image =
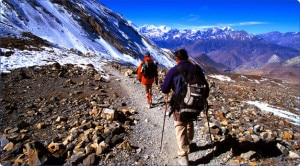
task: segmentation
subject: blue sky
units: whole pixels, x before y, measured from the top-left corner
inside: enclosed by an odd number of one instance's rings
[[[203,29],[213,27],[222,27],[229,26],[235,30],[244,30],[252,34],[259,34],[273,31],[286,32],[299,32],[300,26],[300,0],[97,0],[115,12],[122,15],[126,19],[132,21],[136,26],[149,25],[153,25],[158,26],[165,25],[172,28],[183,29]]]

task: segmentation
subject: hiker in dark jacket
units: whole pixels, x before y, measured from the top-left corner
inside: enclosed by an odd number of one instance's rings
[[[180,81],[178,76],[180,73],[177,67],[176,66],[172,68],[171,68],[167,74],[161,87],[161,91],[166,94],[168,94],[172,91],[171,101],[170,102],[171,112],[173,112],[174,123],[175,127],[175,131],[177,142],[178,148],[179,163],[182,165],[188,165],[188,155],[190,151],[190,143],[192,140],[194,136],[194,126],[193,121],[190,121],[186,122],[181,120],[179,112],[179,103],[174,102],[174,96],[179,93],[175,91],[177,90],[180,85]],[[186,50],[184,49],[180,49],[175,52],[175,56],[177,64],[178,65],[180,66],[182,70],[186,72],[191,73],[194,71],[194,67],[198,67],[201,68],[199,66],[194,64],[189,61],[189,57]],[[204,75],[202,71],[198,73],[205,81],[206,86],[209,87]],[[206,98],[207,96],[208,98],[208,92],[207,94]]]
[[[152,85],[155,81],[156,85],[158,85],[158,81],[157,68],[156,71],[156,76],[155,76],[152,78],[147,78],[142,75],[142,68],[145,61],[149,61],[149,60],[153,61],[153,59],[151,57],[149,52],[146,52],[143,60],[138,67],[137,72],[137,78],[141,84],[143,84],[145,90],[147,101],[148,107],[151,108],[152,100]],[[156,63],[157,65],[157,62],[153,62]]]

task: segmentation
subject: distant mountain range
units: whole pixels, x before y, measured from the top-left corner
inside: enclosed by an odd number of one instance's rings
[[[295,48],[295,49],[300,50],[300,33],[298,32],[290,32],[286,33],[274,32],[269,32],[269,33],[257,35],[258,37],[262,38],[267,41],[269,41],[277,44],[283,46]]]
[[[282,69],[282,71],[296,71],[287,69],[288,68],[299,68],[300,64],[299,60],[300,54],[300,33],[287,33],[283,34],[278,32],[274,32],[258,35],[253,35],[243,31],[236,31],[229,27],[219,28],[212,28],[205,30],[182,30],[172,29],[165,26],[156,27],[154,26],[144,26],[139,28],[139,31],[152,41],[158,46],[172,50],[183,48],[187,49],[191,57],[198,61],[200,63],[206,63],[206,68],[214,69],[220,72],[231,72],[251,74],[259,74],[264,76],[280,78],[287,73],[285,72],[274,72],[275,70]],[[284,65],[291,61],[290,65]],[[296,75],[296,73],[288,75]],[[268,72],[261,72],[263,71],[270,71]]]

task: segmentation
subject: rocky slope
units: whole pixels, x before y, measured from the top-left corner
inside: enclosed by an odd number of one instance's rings
[[[106,65],[104,73],[97,73],[91,64],[86,70],[73,65],[62,66],[57,63],[49,66],[24,68],[14,70],[11,74],[1,74],[1,81],[2,125],[1,130],[1,165],[8,165],[52,165],[68,165],[81,164],[85,165],[98,164],[173,165],[177,165],[176,150],[177,150],[172,119],[167,117],[164,132],[162,152],[160,150],[163,120],[163,112],[165,108],[165,95],[160,93],[158,86],[154,86],[153,108],[149,109],[145,106],[145,96],[142,87],[135,77],[135,67],[126,67],[116,64]],[[297,108],[299,104],[298,87],[293,87],[281,82],[253,76],[229,75],[233,81],[220,81],[212,76],[208,76],[211,87],[211,91],[209,99],[210,109],[208,110],[210,131],[204,113],[200,114],[199,121],[195,122],[195,136],[192,146],[192,152],[189,156],[191,165],[206,164],[218,165],[223,164],[271,165],[275,164],[286,165],[297,165],[299,161],[299,136],[298,126],[288,119],[281,118],[271,113],[265,112],[245,101],[261,101],[299,115]],[[163,79],[166,71],[160,71],[160,84]],[[209,130],[211,134],[212,142],[210,142]]]
[[[90,1],[80,0],[63,0],[59,1],[53,0],[34,1],[2,0],[0,3],[2,13],[1,14],[0,30],[1,42],[14,41],[7,44],[3,44],[2,48],[15,49],[13,48],[26,49],[33,49],[29,46],[40,44],[42,45],[37,46],[39,49],[46,44],[61,50],[71,50],[81,55],[86,54],[92,54],[102,59],[113,59],[124,64],[137,65],[143,57],[143,54],[148,50],[156,61],[165,62],[160,64],[168,67],[175,63],[166,50],[161,49],[156,46],[136,30],[136,28],[131,22],[126,20],[123,16],[114,12],[100,3],[99,1],[94,0]],[[23,41],[26,43],[14,44],[14,42]],[[34,43],[37,37],[39,43]]]

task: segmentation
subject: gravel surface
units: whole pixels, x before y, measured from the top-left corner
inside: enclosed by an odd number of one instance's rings
[[[142,159],[140,160],[141,164],[160,165],[178,165],[177,150],[177,146],[173,121],[173,117],[166,116],[164,130],[163,132],[164,111],[166,108],[166,95],[159,91],[159,85],[153,84],[153,107],[149,109],[146,103],[146,95],[142,86],[134,76],[130,77],[126,77],[123,72],[121,72],[110,66],[106,66],[104,69],[109,73],[111,73],[111,79],[117,81],[112,81],[114,87],[122,87],[117,93],[127,101],[129,107],[130,107],[138,112],[136,116],[138,123],[133,127],[133,131],[130,134],[130,142],[135,146],[139,147],[139,154]],[[193,146],[192,152],[189,156],[189,159],[192,165],[203,164],[211,164],[213,165],[222,163],[230,157],[230,152],[226,152],[216,157],[211,151],[215,148],[210,146],[211,145],[210,141],[209,134],[200,135],[199,132],[201,126],[203,128],[207,118],[202,114],[203,119],[194,123],[195,131],[195,136],[192,142]],[[162,134],[163,135],[162,146],[161,145]]]
[[[92,125],[103,125],[101,117],[92,117],[93,108],[90,103],[95,103],[102,108],[108,107],[120,111],[122,107],[134,111],[133,122],[127,120],[110,124],[113,126],[121,123],[125,131],[116,136],[109,136],[102,134],[105,141],[110,142],[110,149],[92,159],[97,159],[96,164],[105,165],[178,165],[177,150],[173,121],[173,117],[166,117],[163,131],[164,113],[166,106],[166,95],[159,91],[159,85],[153,85],[153,108],[148,108],[146,102],[146,95],[142,85],[137,81],[135,71],[137,67],[126,67],[115,64],[110,64],[103,67],[104,71],[98,74],[91,65],[87,70],[71,65],[63,67],[58,64],[54,64],[50,66],[18,69],[9,74],[3,74],[1,79],[2,91],[1,101],[2,105],[1,146],[1,162],[6,161],[23,153],[22,146],[32,140],[41,142],[46,147],[52,141],[62,141],[68,136],[73,124],[81,122],[80,126],[96,128]],[[238,164],[255,165],[259,164],[266,165],[296,165],[298,156],[293,153],[299,153],[299,146],[296,140],[300,137],[296,126],[280,118],[275,118],[272,114],[264,113],[254,107],[241,102],[247,100],[261,100],[279,105],[292,111],[297,104],[296,93],[294,86],[290,91],[287,87],[280,89],[282,84],[272,81],[261,84],[250,82],[243,77],[235,77],[236,81],[233,86],[226,82],[215,80],[209,101],[211,107],[209,111],[210,123],[213,134],[213,142],[211,142],[205,114],[201,114],[199,121],[195,122],[195,135],[189,156],[190,165],[234,165]],[[271,141],[264,138],[257,142],[253,141],[252,135],[264,133],[267,129],[279,134],[272,136]],[[127,140],[134,150],[126,150],[116,148],[120,143]],[[2,145],[7,139],[16,144],[10,150]],[[62,163],[69,163],[69,158],[65,156],[67,152],[62,152],[63,155],[58,162]],[[227,126],[231,131],[225,135],[221,133],[219,126]],[[46,127],[38,130],[34,127],[43,122],[50,122]],[[26,156],[20,155],[17,161],[22,162],[27,160]],[[58,123],[57,119],[60,114],[62,119],[69,119]],[[160,84],[163,80],[165,71],[161,71]],[[85,160],[79,160],[73,163],[89,163]],[[262,130],[254,133],[252,132],[257,126]],[[78,157],[73,150],[73,159]],[[239,140],[232,137],[239,134]],[[107,81],[103,76],[110,75]],[[284,148],[278,150],[278,145]],[[274,127],[274,123],[281,126]],[[284,92],[289,90],[290,94]]]

